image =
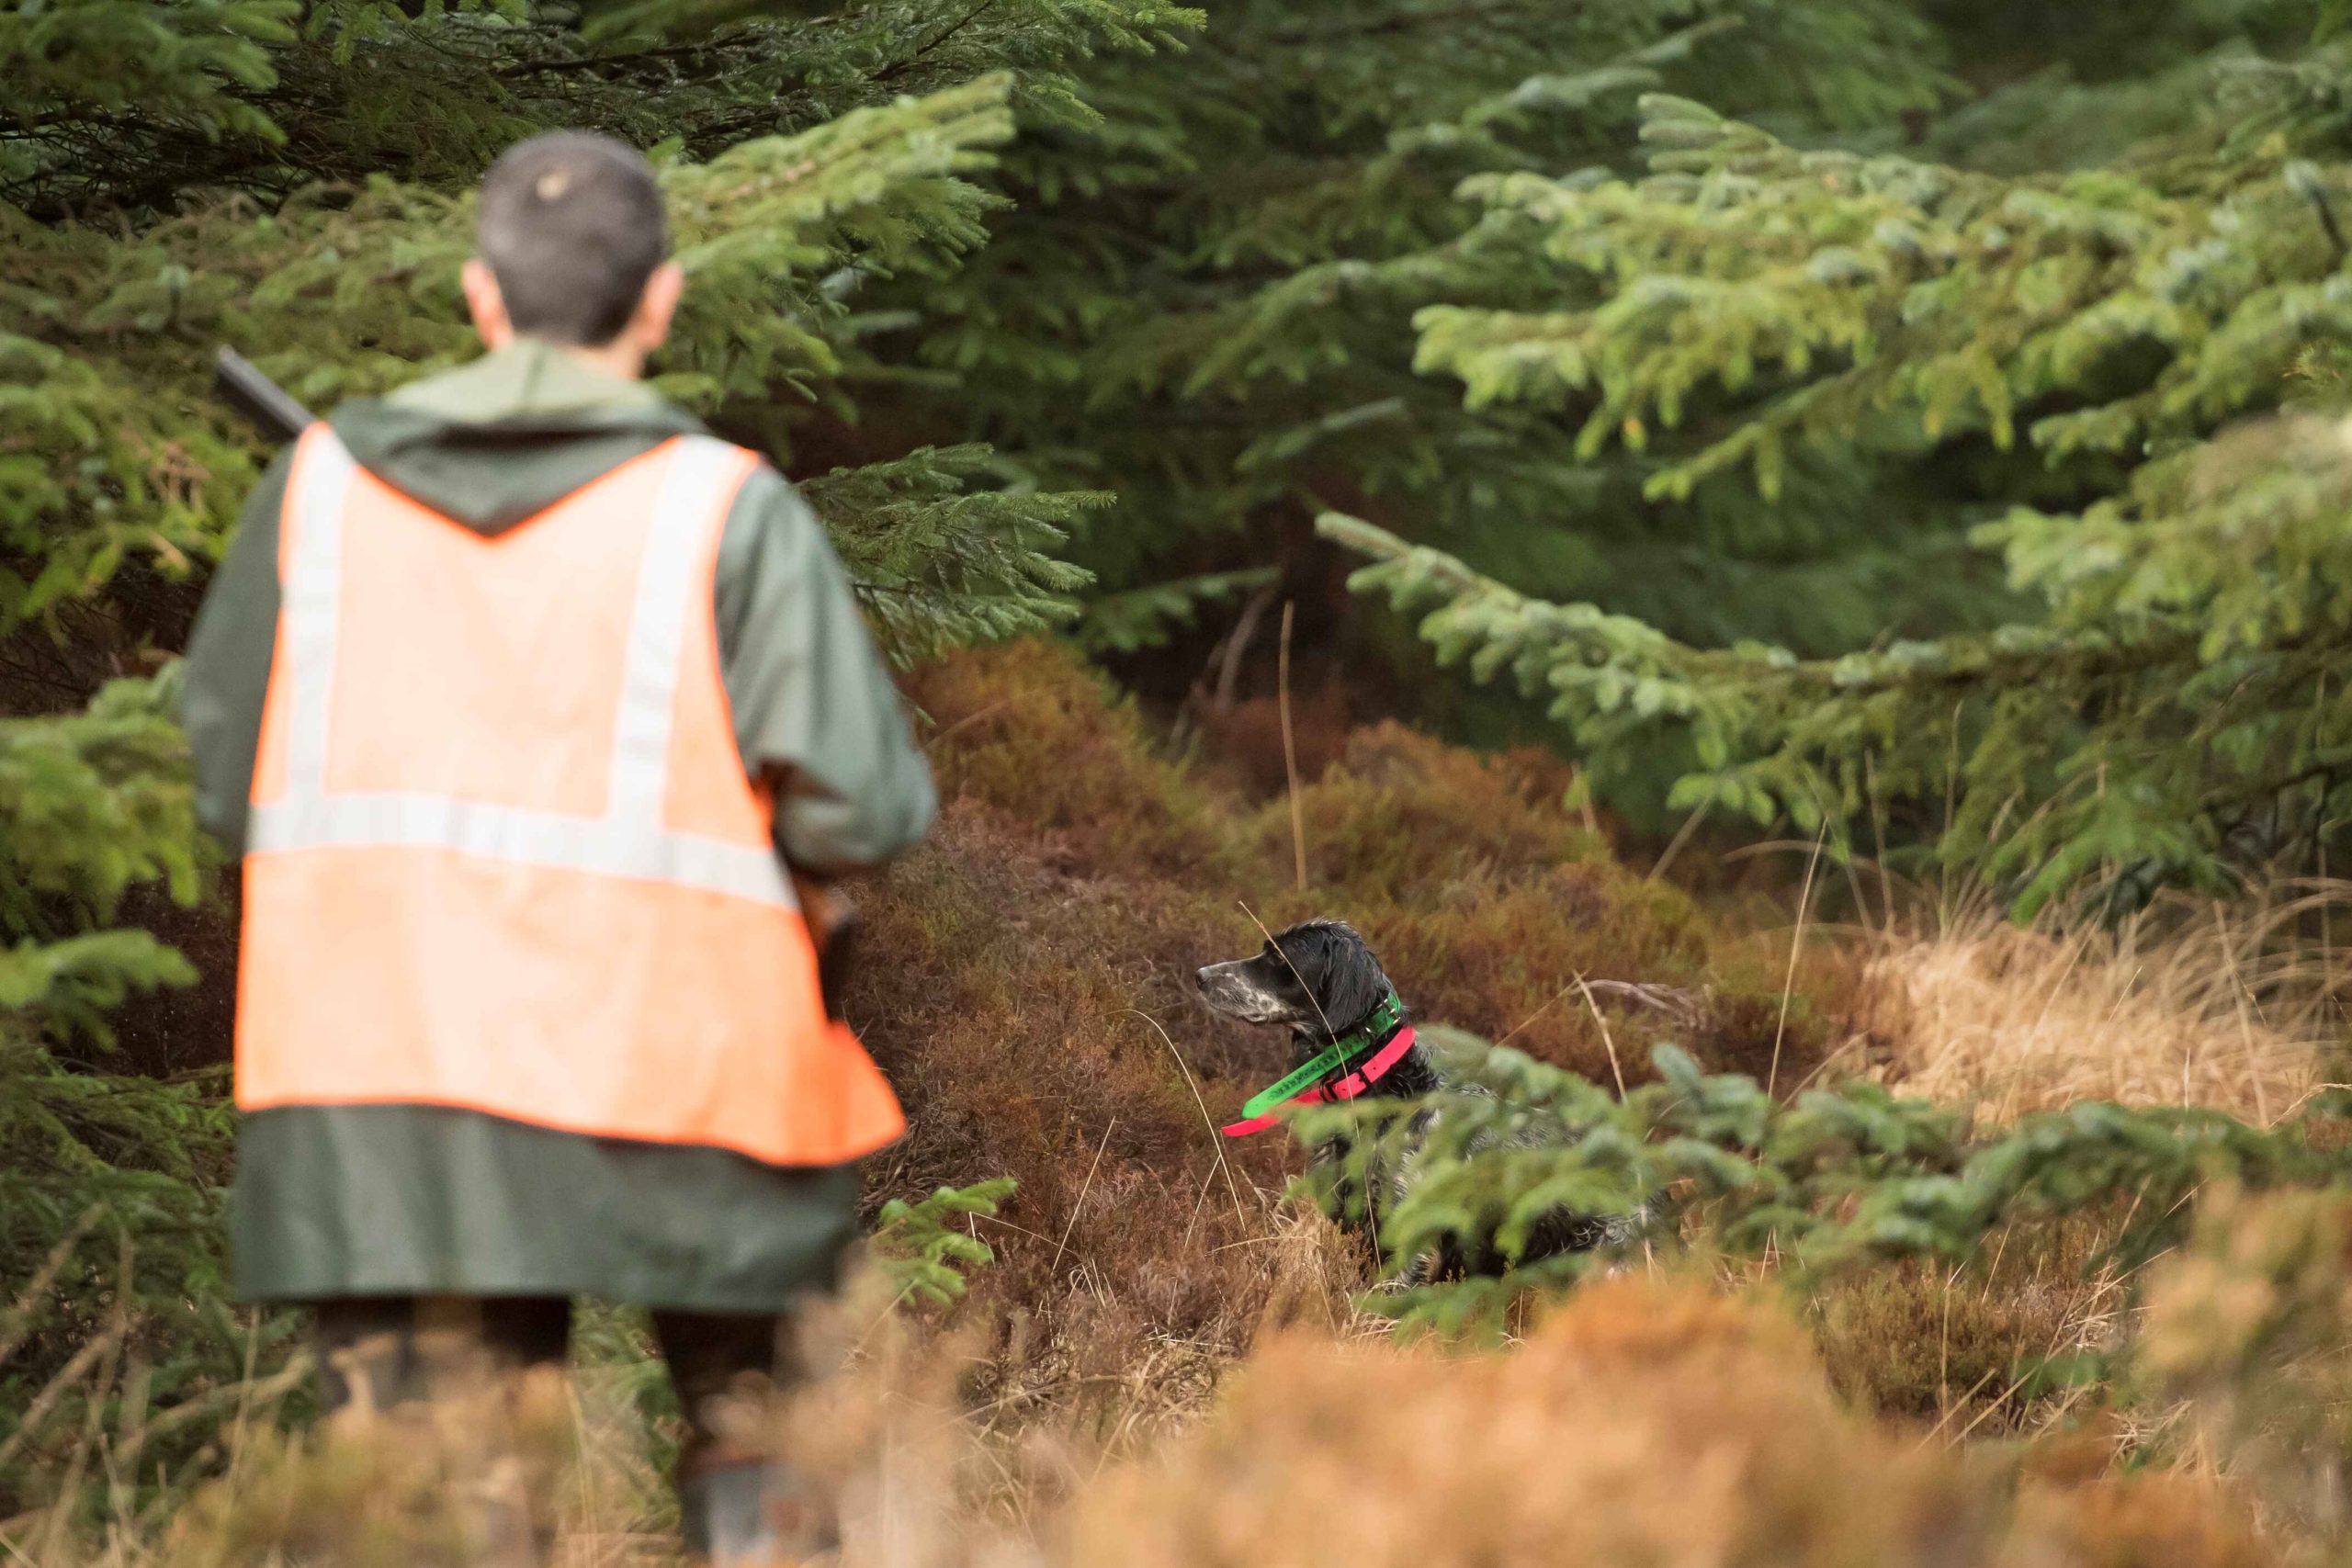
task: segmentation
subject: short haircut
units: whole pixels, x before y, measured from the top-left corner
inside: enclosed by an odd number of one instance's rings
[[[575,130],[538,134],[513,145],[496,160],[481,184],[477,245],[499,286],[511,323],[521,333],[567,344],[594,346],[611,342],[627,324],[650,276],[667,255],[668,233],[661,194],[649,166],[639,152],[610,137]]]

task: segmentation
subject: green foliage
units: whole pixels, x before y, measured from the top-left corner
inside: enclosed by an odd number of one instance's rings
[[[111,1039],[106,1014],[132,993],[195,979],[187,962],[143,930],[114,926],[125,892],[159,879],[185,900],[195,898],[198,874],[181,738],[170,716],[173,682],[166,678],[110,682],[83,714],[0,724],[0,1424],[12,1461],[0,1463],[0,1508],[12,1512],[42,1499],[89,1423],[119,1416],[129,1400],[141,1405],[133,1425],[154,1432],[130,1474],[177,1473],[210,1438],[209,1425],[192,1418],[203,1401],[244,1375],[257,1328],[229,1304],[220,1203],[230,1159],[231,1117],[218,1075],[170,1083],[92,1069]]]
[[[1070,67],[1095,54],[1161,46],[1197,24],[1197,14],[1151,0],[1010,0],[980,7],[938,0],[881,0],[848,6],[693,0],[595,0],[579,8],[517,0],[465,0],[405,7],[379,0],[141,6],[112,0],[56,0],[0,14],[0,62],[12,84],[11,134],[0,141],[0,199],[48,222],[102,208],[167,211],[184,193],[245,192],[273,200],[313,181],[360,183],[378,175],[440,186],[464,185],[509,141],[550,125],[597,125],[649,147],[667,141],[703,159],[747,139],[808,128],[855,110],[946,89],[1009,67],[1021,72],[1020,101],[1049,118],[1083,117]]]
[[[65,1067],[13,1019],[0,1025],[0,1276],[10,1283],[0,1307],[0,1506],[13,1513],[49,1500],[74,1481],[72,1459],[97,1430],[132,1440],[117,1448],[120,1496],[134,1501],[153,1485],[180,1484],[215,1461],[220,1424],[233,1417],[246,1379],[276,1371],[290,1349],[291,1323],[255,1317],[231,1303],[222,1209],[232,1137],[232,1118],[218,1075],[174,1083]]]
[[[539,128],[582,124],[627,136],[663,158],[680,255],[692,279],[662,384],[727,432],[790,464],[806,429],[830,433],[858,414],[854,385],[874,376],[865,341],[903,321],[868,298],[888,280],[938,278],[988,236],[982,219],[1003,199],[975,182],[1016,127],[1092,122],[1070,68],[1102,54],[1168,47],[1198,18],[1156,0],[1028,0],[975,7],[936,0],[884,0],[798,18],[772,7],[601,5],[585,18],[518,0],[406,9],[356,0],[306,6],[141,6],[69,0],[0,16],[0,62],[33,62],[0,140],[0,239],[20,263],[0,285],[0,401],[15,433],[0,458],[1,628],[109,592],[125,565],[178,577],[220,550],[262,454],[204,391],[211,344],[230,340],[314,408],[371,393],[471,353],[454,270],[469,247],[469,185],[499,148]],[[925,576],[936,591],[892,630],[952,604],[965,576],[987,604],[922,629],[902,651],[1046,624],[1077,579],[1039,551],[1077,505],[972,451],[944,461],[913,457],[871,480],[900,502],[866,528],[932,507],[924,525],[888,552],[886,592]],[[967,521],[986,537],[945,549],[934,570],[912,558]],[[994,498],[957,512],[954,477]]]
[[[916,1203],[892,1199],[882,1210],[869,1241],[871,1252],[899,1301],[916,1300],[936,1306],[950,1306],[961,1298],[967,1285],[962,1269],[993,1262],[994,1252],[970,1230],[955,1228],[959,1217],[995,1217],[1001,1202],[1012,1196],[1017,1184],[1011,1178],[1000,1178],[960,1188],[942,1187]]]
[[[1238,593],[1272,589],[1279,579],[1275,568],[1258,568],[1234,571],[1204,573],[1094,596],[1088,601],[1077,633],[1080,644],[1091,652],[1129,653],[1167,645],[1175,627],[1193,626],[1204,605],[1227,601]]]
[[[1048,552],[1062,543],[1073,520],[1109,498],[1090,492],[1037,493],[1013,485],[1001,491],[970,488],[978,478],[1002,475],[1003,465],[984,446],[921,449],[899,460],[835,472],[805,484],[804,493],[825,518],[876,629],[897,660],[909,663],[960,644],[1000,640],[1065,619],[1074,611],[1069,596],[1090,580],[1086,572],[1054,558]]]
[[[1417,318],[1422,367],[1459,378],[1469,407],[1535,408],[1574,423],[1579,461],[1638,479],[1641,506],[1668,511],[1732,496],[1779,513],[1816,504],[1806,476],[1834,466],[1869,476],[1857,500],[1911,498],[1904,527],[1930,553],[1961,540],[2003,558],[2013,609],[1995,624],[1883,622],[1869,647],[1822,659],[1751,636],[1693,639],[1596,603],[1559,604],[1513,592],[1460,560],[1345,516],[1326,518],[1326,535],[1383,561],[1355,581],[1439,610],[1421,624],[1442,656],[1544,695],[1581,750],[1622,778],[1660,753],[1680,760],[1669,805],[1844,829],[1874,815],[1917,821],[1952,805],[1941,856],[2001,879],[2025,911],[2085,883],[2128,899],[2170,879],[2222,886],[2230,873],[2284,855],[2316,860],[2337,828],[2346,716],[2327,678],[2346,638],[2340,379],[2330,367],[2352,329],[2336,175],[2294,153],[2338,136],[2333,104],[2277,83],[2259,108],[2177,137],[2165,158],[2065,174],[1999,177],[1883,156],[1802,150],[1678,97],[1645,100],[1651,172],[1639,180],[1493,176],[1470,186],[1487,216],[1453,253],[1424,264],[1489,297],[1502,257],[1539,258],[1551,270],[1522,299],[1430,305]],[[2319,52],[2296,67],[2334,80],[2352,59]],[[2286,408],[2300,417],[2242,431],[2224,426]]]
[[[1509,1049],[1453,1040],[1493,1094],[1307,1110],[1295,1118],[1303,1138],[1351,1133],[1351,1155],[1307,1179],[1327,1207],[1355,1203],[1374,1162],[1410,1162],[1405,1194],[1379,1216],[1383,1250],[1401,1264],[1452,1240],[1520,1258],[1536,1224],[1553,1211],[1645,1218],[1621,1246],[1534,1260],[1498,1278],[1448,1281],[1378,1295],[1372,1303],[1406,1325],[1451,1332],[1499,1326],[1513,1303],[1528,1293],[1563,1286],[1684,1219],[1713,1246],[1736,1258],[1777,1258],[1804,1280],[1863,1264],[1914,1258],[1966,1263],[1996,1229],[2015,1220],[2092,1213],[2113,1222],[2105,1256],[2136,1265],[2179,1240],[2199,1190],[2223,1179],[2251,1188],[2341,1184],[2352,1168],[2305,1140],[2296,1126],[2261,1132],[2215,1111],[2088,1103],[2033,1115],[1982,1139],[1969,1137],[1962,1114],[1859,1081],[1807,1091],[1783,1105],[1744,1074],[1704,1075],[1679,1047],[1662,1044],[1652,1055],[1657,1079],[1618,1099],[1601,1087]],[[1423,1109],[1438,1112],[1420,1129],[1410,1125]]]
[[[62,140],[64,127],[111,126],[134,119],[171,125],[185,134],[204,137],[242,136],[272,142],[283,138],[267,114],[239,95],[267,90],[278,81],[266,46],[294,42],[301,7],[293,0],[203,0],[167,6],[143,6],[114,0],[85,0],[49,6],[13,6],[0,15],[0,72],[11,84],[11,117],[29,133],[51,132]],[[0,187],[14,205],[59,175],[62,158],[46,153],[44,136],[24,133],[0,152]]]
[[[1600,560],[1580,530],[1524,525],[1590,506],[1595,489],[1544,421],[1468,412],[1412,364],[1411,313],[1429,290],[1408,259],[1452,240],[1476,214],[1456,187],[1481,172],[1553,170],[1622,157],[1636,94],[1665,85],[1812,127],[1857,128],[1934,105],[1946,86],[1941,39],[1905,6],[1875,0],[1556,7],[1382,0],[1373,5],[1219,4],[1190,49],[1108,59],[1087,74],[1095,123],[1039,128],[1008,157],[997,182],[1012,204],[990,220],[992,242],[953,278],[888,291],[918,321],[875,346],[895,363],[953,378],[910,385],[906,405],[922,428],[1003,446],[1056,482],[1110,489],[1119,502],[1078,537],[1077,558],[1102,577],[1103,647],[1121,648],[1127,618],[1147,605],[1164,629],[1174,587],[1274,565],[1301,581],[1303,527],[1317,497],[1379,496],[1432,536],[1464,539],[1553,583],[1588,580]]]
[[[28,933],[54,929],[59,902],[70,917],[103,916],[132,884],[163,878],[184,901],[194,898],[198,886],[190,800],[181,773],[185,745],[170,713],[177,682],[170,678],[111,682],[83,713],[58,721],[0,719],[0,860],[12,873],[0,887],[0,919],[13,931]]]
[[[469,246],[470,202],[380,180],[353,195],[322,191],[288,201],[264,221],[224,207],[159,226],[133,247],[85,231],[49,236],[34,251],[38,316],[24,342],[28,368],[59,370],[62,382],[23,393],[32,418],[17,468],[28,476],[0,522],[40,569],[13,606],[21,616],[102,591],[135,550],[171,569],[220,549],[259,454],[199,393],[209,342],[235,341],[300,399],[322,408],[464,356],[472,342],[456,299],[456,268]],[[670,170],[681,260],[691,280],[664,388],[722,425],[788,451],[786,413],[842,373],[856,323],[841,298],[843,262],[878,270],[909,266],[978,241],[977,216],[991,199],[964,178],[1012,128],[1001,76],[845,118],[796,136],[747,141],[710,162]],[[862,484],[833,480],[879,578],[874,586],[896,592],[928,570],[937,612],[966,592],[989,598],[961,632],[990,636],[1039,623],[1046,598],[1074,581],[1038,550],[1081,497],[959,496],[962,482],[989,472],[984,452],[886,467]],[[944,620],[931,635],[952,641],[960,628]],[[884,542],[876,533],[900,524],[907,536]]]

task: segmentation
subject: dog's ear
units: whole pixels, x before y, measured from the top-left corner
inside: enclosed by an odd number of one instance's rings
[[[1322,939],[1317,998],[1331,1031],[1342,1033],[1362,1021],[1386,998],[1391,986],[1373,950],[1355,932],[1341,925],[1318,933]]]

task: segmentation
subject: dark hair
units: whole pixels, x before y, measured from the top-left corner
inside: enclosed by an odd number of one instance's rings
[[[568,344],[599,346],[614,339],[628,322],[650,276],[667,254],[668,236],[661,194],[641,154],[619,141],[589,132],[563,131],[535,135],[512,146],[494,162],[481,186],[478,222],[478,248],[497,280],[510,321],[518,333]]]
[[[1317,919],[1296,924],[1269,938],[1260,958],[1270,971],[1294,978],[1306,988],[1317,1022],[1329,1033],[1344,1032],[1363,1021],[1394,988],[1377,958],[1364,939],[1351,925],[1334,919]]]

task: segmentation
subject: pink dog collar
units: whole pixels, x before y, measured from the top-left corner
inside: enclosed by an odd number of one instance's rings
[[[1278,1124],[1281,1110],[1285,1107],[1348,1100],[1359,1097],[1385,1076],[1414,1044],[1415,1032],[1408,1023],[1359,1068],[1330,1084],[1316,1086],[1283,1102],[1272,1111],[1223,1126],[1220,1132],[1228,1138],[1250,1135]]]

